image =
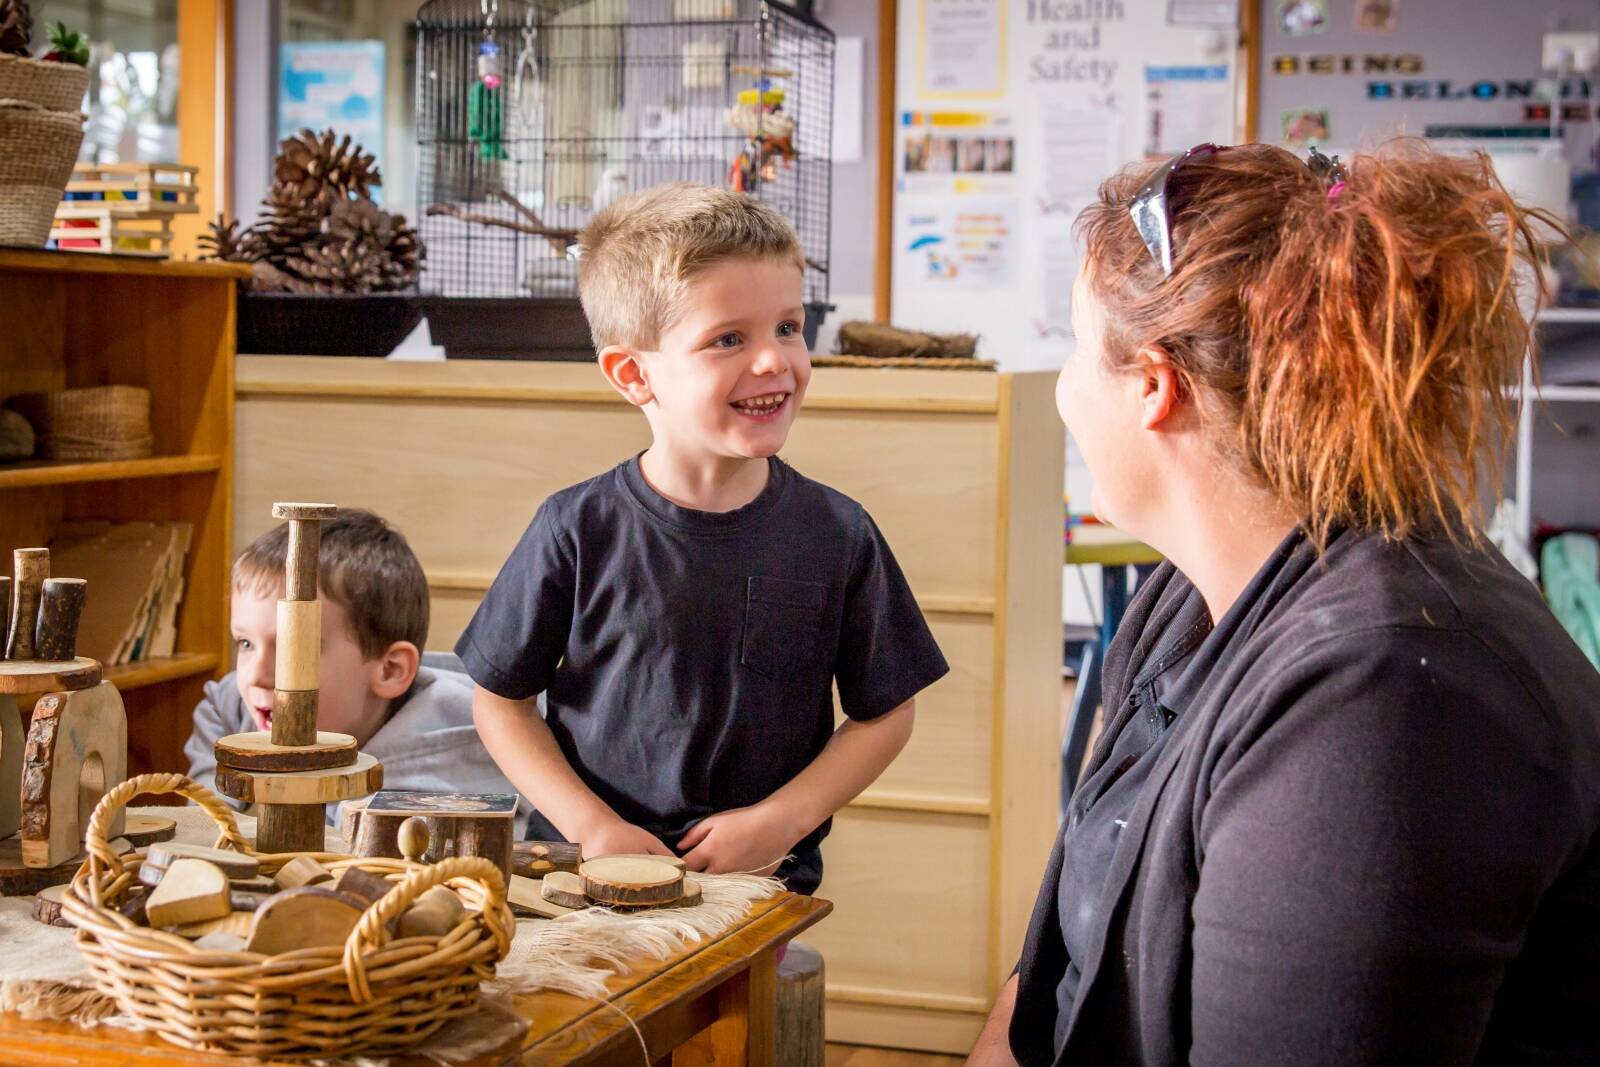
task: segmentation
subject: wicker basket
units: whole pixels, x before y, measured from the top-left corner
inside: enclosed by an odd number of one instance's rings
[[[69,179],[83,135],[84,116],[76,111],[50,111],[32,102],[0,97],[0,244],[42,248],[48,238],[54,217]]]
[[[40,60],[0,53],[0,99],[11,99],[35,104],[48,111],[77,112],[83,105],[89,82],[89,72],[85,67],[76,64]]]
[[[137,794],[179,793],[198,803],[220,827],[217,845],[260,857],[263,874],[275,872],[295,854],[257,855],[241,835],[230,810],[215,794],[180,774],[148,774],[123,782],[101,798],[85,834],[89,856],[63,897],[63,915],[78,929],[77,942],[99,990],[143,1026],[182,1047],[286,1060],[400,1051],[424,1040],[450,1020],[475,1011],[479,988],[508,950],[515,927],[498,866],[480,857],[454,857],[426,867],[406,861],[319,854],[314,857],[335,873],[353,865],[398,881],[398,885],[367,910],[343,946],[307,948],[272,956],[202,950],[183,937],[134,924],[117,910],[136,881],[140,857],[132,853],[119,860],[106,845],[106,832],[117,812]],[[434,885],[447,885],[468,907],[460,923],[445,936],[390,939],[385,926]]]
[[[153,447],[150,418],[151,398],[149,390],[136,386],[112,385],[62,390],[50,393],[23,394],[11,398],[6,404],[29,420],[37,436],[37,455],[43,459],[71,461],[94,461],[140,459],[152,455]]]

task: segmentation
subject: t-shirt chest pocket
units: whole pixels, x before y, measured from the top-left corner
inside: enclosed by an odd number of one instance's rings
[[[814,658],[822,627],[828,596],[828,585],[819,583],[756,576],[748,578],[747,601],[741,648],[741,665],[775,680],[786,680],[798,666]]]

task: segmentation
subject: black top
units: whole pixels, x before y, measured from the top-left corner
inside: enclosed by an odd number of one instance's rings
[[[1147,747],[1145,778],[1111,853],[1085,936],[1062,932],[1062,861],[1074,828],[1056,843],[1023,951],[1010,1044],[1022,1064],[1346,1064],[1600,1063],[1600,677],[1550,614],[1536,590],[1496,553],[1346,532],[1336,535],[1320,561],[1298,533],[1285,540],[1159,700],[1179,712],[1161,744]],[[1135,599],[1107,657],[1104,694],[1109,721],[1084,779],[1092,783],[1145,710],[1143,695],[1175,639],[1205,617],[1199,592],[1170,565],[1162,565]],[[1058,993],[1074,965],[1080,973],[1057,1049]]]
[[[490,589],[456,648],[474,681],[502,697],[521,700],[546,692],[547,722],[569,763],[589,788],[622,817],[674,845],[694,823],[714,813],[759,802],[797,775],[819,754],[834,730],[834,683],[845,715],[868,721],[899,707],[948,671],[890,548],[860,505],[772,459],[767,486],[751,504],[722,514],[676,507],[648,486],[636,459],[546,500]],[[796,891],[811,892],[821,879],[819,844],[830,826],[826,822],[797,844],[781,873]],[[559,839],[554,826],[537,811],[530,821],[538,836]]]

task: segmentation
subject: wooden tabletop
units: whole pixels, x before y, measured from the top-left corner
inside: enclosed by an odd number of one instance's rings
[[[530,1022],[526,1034],[499,1049],[461,1062],[462,1067],[562,1064],[642,1064],[646,1062],[630,1020],[639,1027],[657,1060],[717,1019],[720,994],[747,974],[753,962],[818,922],[832,910],[831,902],[785,893],[755,905],[747,919],[715,939],[696,944],[665,961],[639,961],[630,974],[616,975],[608,983],[611,1007],[559,993],[540,993],[513,998],[519,1014]],[[31,1022],[0,1012],[0,1062],[10,1067],[191,1067],[236,1067],[274,1062],[186,1051],[152,1034],[105,1028],[85,1030],[67,1023]],[[435,1061],[405,1056],[392,1058],[391,1067],[436,1067]]]

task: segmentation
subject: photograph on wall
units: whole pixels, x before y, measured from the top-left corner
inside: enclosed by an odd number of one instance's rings
[[[1356,0],[1355,15],[1355,28],[1358,32],[1379,33],[1389,33],[1393,31],[1398,0]]]
[[[1282,32],[1290,36],[1299,37],[1322,33],[1328,28],[1329,19],[1328,0],[1279,0],[1279,25]]]
[[[986,112],[950,112],[906,112],[901,115],[899,163],[903,189],[924,193],[1001,191],[1010,186],[1015,169],[1016,139],[1009,116]]]
[[[1299,147],[1327,142],[1330,137],[1329,108],[1293,108],[1281,112],[1281,131],[1283,145]]]

